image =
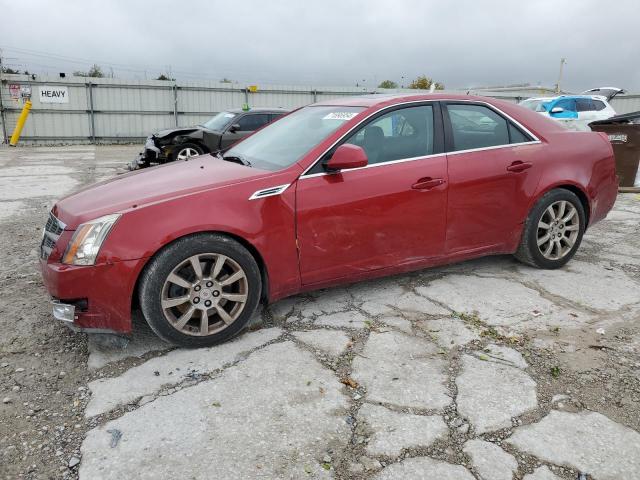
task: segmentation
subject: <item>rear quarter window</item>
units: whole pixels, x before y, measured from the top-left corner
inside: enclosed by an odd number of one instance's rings
[[[510,143],[513,144],[520,143],[524,143],[532,141],[532,139],[513,124],[509,121],[509,129]]]
[[[606,104],[603,102],[599,100],[593,100],[594,109],[597,111],[603,110],[606,108]]]

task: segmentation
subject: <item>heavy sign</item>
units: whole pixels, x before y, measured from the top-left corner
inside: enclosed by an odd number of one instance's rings
[[[41,103],[69,103],[69,97],[68,90],[66,86],[45,86],[39,86],[39,99]]]

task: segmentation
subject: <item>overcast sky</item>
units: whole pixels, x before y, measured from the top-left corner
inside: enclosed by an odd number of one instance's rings
[[[176,79],[229,78],[240,82],[322,85],[353,85],[357,82],[371,87],[388,78],[402,84],[422,73],[444,83],[449,88],[526,83],[553,86],[557,80],[560,58],[567,58],[562,88],[576,91],[597,86],[613,85],[640,92],[640,2],[636,0],[599,1],[585,0],[513,0],[489,1],[467,0],[440,1],[414,0],[293,0],[253,1],[181,0],[163,1],[111,0],[93,1],[0,0],[0,45],[4,50],[5,62],[22,70],[55,73],[61,71],[86,70],[94,60],[108,73],[112,67],[116,77],[153,78],[170,68]]]

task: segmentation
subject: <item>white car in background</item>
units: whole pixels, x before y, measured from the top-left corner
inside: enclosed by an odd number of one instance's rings
[[[564,95],[553,97],[537,97],[528,99],[519,103],[520,105],[550,117],[560,122],[570,129],[586,131],[590,130],[588,124],[597,120],[603,120],[615,116],[616,112],[611,106],[609,102],[616,94],[623,93],[622,89],[611,87],[602,87],[585,91],[579,95]]]

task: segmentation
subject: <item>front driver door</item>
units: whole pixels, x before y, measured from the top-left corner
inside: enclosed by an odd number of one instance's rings
[[[357,129],[342,142],[362,146],[370,159],[367,167],[328,174],[318,165],[297,181],[297,231],[300,255],[301,283],[308,285],[359,274],[368,271],[406,264],[417,264],[443,254],[446,223],[447,173],[446,158],[444,154],[441,114],[437,102],[398,108],[376,115],[365,125]],[[334,147],[321,161],[328,161]]]
[[[233,125],[239,126],[239,128],[233,131],[230,125],[225,132],[222,137],[220,149],[225,150],[238,141],[265,125],[270,122],[270,115],[265,113],[250,113],[244,115],[238,119],[234,119]]]

